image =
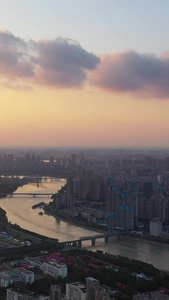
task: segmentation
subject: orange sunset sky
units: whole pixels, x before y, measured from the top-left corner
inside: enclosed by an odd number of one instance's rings
[[[169,116],[169,34],[167,29],[169,21],[167,14],[169,3],[164,0],[162,6],[160,1],[153,0],[133,1],[126,0],[112,1],[80,1],[76,0],[68,1],[40,0],[32,1],[6,0],[3,4],[0,13],[1,26],[0,33],[0,146],[47,146],[55,147],[59,146],[110,147],[168,147]]]

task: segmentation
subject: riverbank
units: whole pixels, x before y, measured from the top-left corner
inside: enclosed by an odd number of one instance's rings
[[[99,233],[104,233],[104,234],[108,233],[108,230],[100,228],[98,228],[98,226],[94,224],[88,223],[90,224],[86,223],[88,222],[84,223],[74,219],[71,217],[59,211],[52,212],[52,206],[48,205],[47,204],[44,208],[44,210],[45,214],[53,216],[54,218],[58,220],[59,219],[66,222],[67,223],[72,224],[78,227],[91,230],[91,231],[95,231]],[[146,243],[152,244],[154,243],[157,245],[166,245],[168,248],[169,246],[169,241],[160,237],[154,237],[145,235],[141,235],[139,236],[129,232],[125,234],[125,235],[132,238],[134,240],[140,240]]]
[[[4,177],[0,177],[0,198],[4,198],[5,197],[9,194],[11,194],[15,192],[18,188],[31,182],[33,182],[34,181],[30,178],[22,178],[16,177],[12,178]]]
[[[66,222],[67,223],[69,223],[78,227],[79,227],[93,231],[95,231],[99,233],[107,233],[107,231],[90,224],[85,224],[81,222],[77,222],[79,221],[73,219],[73,218],[68,217],[68,216],[63,214],[60,212],[52,212],[49,206],[47,205],[43,207],[45,214],[50,215],[57,219],[59,219]]]
[[[7,230],[12,232],[12,231],[17,233],[18,234],[19,234],[26,237],[30,237],[38,241],[50,240],[51,241],[58,242],[58,239],[50,238],[46,236],[31,231],[23,228],[16,224],[14,224],[8,223],[7,226]]]

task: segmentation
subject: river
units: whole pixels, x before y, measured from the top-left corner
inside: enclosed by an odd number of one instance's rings
[[[39,215],[39,211],[43,212],[41,208],[32,209],[32,206],[42,201],[46,203],[52,200],[46,196],[38,195],[34,199],[32,195],[16,195],[14,196],[0,199],[0,205],[7,213],[8,220],[21,226],[21,227],[46,236],[59,239],[60,242],[79,238],[83,236],[89,236],[99,234],[95,230],[91,230],[76,226],[54,217],[43,214],[44,215]],[[120,238],[114,237],[110,239],[108,244],[105,244],[103,239],[97,240],[95,247],[92,247],[90,241],[83,242],[83,247],[94,251],[99,250],[105,252],[128,257],[132,259],[140,260],[154,265],[155,267],[169,271],[169,262],[168,258],[169,252],[169,245],[134,238],[126,237]],[[17,193],[56,193],[61,187],[65,185],[66,180],[60,178],[56,179],[48,178],[47,179],[43,178],[41,183],[38,185],[35,183],[30,183],[17,189]]]

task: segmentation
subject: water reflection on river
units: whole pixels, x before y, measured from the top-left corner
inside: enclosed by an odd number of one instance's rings
[[[46,196],[37,196],[35,199],[31,196],[16,196],[9,198],[0,199],[0,206],[7,211],[8,220],[19,225],[24,228],[50,237],[57,238],[61,241],[73,240],[83,236],[89,236],[94,234],[98,234],[97,232],[82,228],[65,222],[59,219],[44,214],[40,217],[39,213],[42,209],[32,209],[33,205],[42,201],[47,203],[52,200]],[[96,247],[91,247],[91,241],[83,242],[83,247],[92,250],[100,250],[117,255],[127,256],[129,258],[143,261],[152,264],[158,268],[168,270],[169,272],[169,262],[168,258],[169,252],[169,245],[146,241],[127,237],[121,238],[114,237],[110,239],[109,245],[104,243],[103,239],[96,240]],[[17,193],[56,193],[61,187],[65,185],[66,181],[65,179],[59,179],[55,180],[50,178],[46,180],[43,179],[41,184],[37,188],[37,184],[33,184],[31,183],[22,187],[18,188]]]
[[[51,201],[50,197],[40,195],[33,198],[33,196],[31,195],[21,196],[16,196],[0,199],[0,205],[7,213],[8,220],[19,225],[24,228],[37,233],[54,238],[58,238],[60,242],[78,238],[82,236],[86,236],[97,233],[95,231],[85,230],[83,228],[72,225],[65,222],[59,219],[55,219],[54,217],[43,214],[44,215],[39,215],[39,212],[44,210],[39,208],[37,209],[32,209],[33,205],[43,201],[43,202],[47,203]],[[17,188],[17,193],[56,193],[61,187],[65,185],[66,181],[65,179],[57,179],[57,180],[48,178],[47,180],[43,179],[42,182],[38,185],[35,183],[30,183],[21,187]]]
[[[95,250],[103,250],[104,252],[111,253],[115,255],[119,255],[127,257],[131,259],[143,261],[153,265],[159,269],[165,270],[169,271],[169,262],[168,258],[169,252],[169,245],[151,241],[148,241],[140,239],[128,237],[123,237],[119,238],[115,237],[110,239],[109,244],[104,244],[104,242],[100,240],[97,244],[96,242]],[[87,249],[94,250],[92,246]]]

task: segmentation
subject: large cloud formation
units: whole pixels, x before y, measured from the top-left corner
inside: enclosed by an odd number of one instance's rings
[[[69,39],[57,38],[54,40],[26,41],[13,35],[13,34],[7,31],[0,31],[0,84],[6,87],[29,89],[34,84],[52,86],[56,88],[63,88],[82,87],[87,82],[105,90],[112,92],[136,94],[145,97],[169,98],[169,54],[159,58],[154,55],[142,54],[132,51],[128,51],[116,54],[104,55],[98,56],[85,50],[75,41]]]
[[[8,85],[10,80],[31,79],[30,82],[32,83],[48,85],[52,85],[56,87],[81,87],[87,79],[87,72],[95,69],[100,62],[100,58],[95,55],[84,50],[77,42],[67,39],[58,38],[51,41],[48,40],[35,42],[36,41],[30,41],[26,42],[7,31],[0,31],[0,79],[4,78],[8,79]]]
[[[144,54],[140,54],[136,52],[132,51],[127,51],[127,52],[109,55],[103,55],[101,58],[101,63],[97,70],[92,73],[91,80],[94,84],[103,89],[113,92],[126,93],[126,92],[135,94],[147,97],[154,97],[169,98],[169,58],[167,55],[159,58],[154,55]]]
[[[100,62],[100,58],[93,54],[88,52],[81,47],[78,43],[68,39],[58,38],[56,40],[50,41],[40,41],[36,44],[36,48],[38,56],[37,60],[39,67],[37,71],[37,77],[39,81],[50,85],[61,86],[81,86],[86,81],[87,77],[87,71],[94,70]]]

